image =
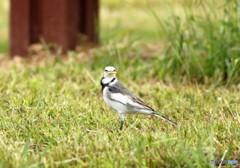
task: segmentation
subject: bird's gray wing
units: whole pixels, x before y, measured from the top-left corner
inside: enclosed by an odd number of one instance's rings
[[[158,114],[157,112],[147,105],[145,103],[135,96],[126,88],[118,81],[112,85],[109,85],[109,90],[112,94],[111,99],[120,103],[124,104],[129,107],[135,109],[137,109],[137,111],[141,111],[141,110],[145,111],[145,115],[146,114],[151,114],[164,120],[167,121],[172,124],[176,126],[177,126],[177,123],[169,119],[164,116]],[[117,96],[112,96],[115,94],[120,94]],[[127,99],[125,98],[124,100],[124,96],[125,96],[129,97]],[[145,109],[146,110],[148,111],[146,113]],[[122,99],[123,101],[119,100]]]
[[[124,95],[133,96],[134,96],[131,92],[118,81],[112,85],[109,85],[109,88],[110,92],[115,93],[120,93]]]
[[[109,87],[109,91],[114,94],[114,93],[117,94],[117,93],[121,94],[125,96],[127,96],[131,99],[130,103],[128,100],[127,104],[133,106],[137,104],[138,106],[138,108],[140,108],[148,110],[155,112],[155,110],[154,110],[143,102],[143,101],[138,98],[125,87],[118,81],[112,85],[107,86]]]

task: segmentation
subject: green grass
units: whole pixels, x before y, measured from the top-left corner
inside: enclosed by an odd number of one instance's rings
[[[204,3],[199,5],[199,10],[204,10],[203,14],[199,13],[199,15],[193,13],[191,9],[186,9],[186,22],[183,22],[181,18],[177,15],[165,23],[159,25],[164,28],[167,35],[168,44],[164,53],[167,62],[172,62],[169,66],[170,72],[175,77],[185,75],[188,80],[201,82],[205,83],[210,81],[218,85],[224,84],[228,86],[231,82],[237,84],[240,82],[238,75],[240,72],[240,65],[239,61],[240,55],[240,13],[239,9],[240,5],[237,1],[226,1],[222,2],[223,7],[216,5],[215,6]],[[217,12],[214,8],[218,8]]]
[[[45,53],[41,52],[32,56],[31,60],[22,61],[17,58],[9,61],[1,57],[0,66],[0,167],[126,167],[216,167],[210,164],[211,160],[225,160],[240,159],[239,141],[240,137],[240,109],[239,102],[240,44],[239,17],[237,1],[190,1],[177,0],[121,1],[102,0],[101,21],[101,37],[103,46],[86,52],[70,52],[67,59],[60,59],[58,54],[51,53],[48,45],[44,43]],[[120,121],[119,116],[105,105],[102,98],[100,81],[103,70],[106,65],[114,65],[117,69],[120,80],[133,92],[161,114],[175,121],[179,124],[177,128],[157,118],[146,116],[127,116],[123,131],[119,131]],[[5,34],[7,20],[0,20],[0,34]],[[0,48],[7,44],[0,38]],[[45,56],[44,60],[36,63]]]
[[[1,70],[0,77],[1,82],[0,89],[0,132],[1,136],[0,147],[0,166],[5,167],[56,167],[87,167],[123,167],[127,166],[142,167],[211,167],[210,160],[214,159],[219,160],[225,154],[224,159],[240,159],[239,138],[240,134],[239,125],[240,121],[239,110],[239,103],[240,99],[238,88],[234,86],[230,89],[205,85],[187,85],[164,83],[156,76],[152,76],[159,70],[149,65],[155,64],[156,60],[133,59],[128,57],[105,56],[105,52],[112,52],[97,49],[90,60],[79,59],[73,52],[68,61],[58,60],[49,61],[33,66],[24,62],[12,65],[6,70]],[[135,93],[160,113],[179,123],[178,129],[157,118],[146,116],[126,116],[126,121],[123,132],[118,130],[120,122],[117,113],[112,111],[103,103],[101,91],[100,80],[104,66],[110,64],[117,67],[120,80]],[[130,48],[125,52],[133,52]],[[128,60],[128,64],[123,62]]]
[[[176,1],[171,0],[167,1],[132,1],[128,3],[123,2],[115,6],[106,0],[105,3],[114,8],[114,12],[103,7],[102,17],[103,21],[101,28],[103,42],[117,44],[120,42],[127,42],[133,45],[137,43],[141,43],[146,46],[150,42],[159,47],[158,51],[150,55],[155,57],[159,61],[156,61],[159,71],[157,75],[162,79],[173,82],[184,81],[188,81],[202,83],[213,83],[216,85],[223,85],[238,84],[240,81],[239,75],[240,71],[240,64],[239,60],[240,54],[240,3],[233,0],[208,1],[208,0],[196,2],[187,2],[182,0]],[[103,22],[107,19],[110,22]]]

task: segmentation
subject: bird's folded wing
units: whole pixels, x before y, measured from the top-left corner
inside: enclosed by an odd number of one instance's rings
[[[112,100],[120,103],[130,107],[133,108],[141,110],[145,110],[154,111],[153,109],[148,106],[143,102],[132,94],[126,94],[126,95],[117,91],[117,88],[114,88],[114,90],[112,87],[108,89],[110,89],[109,99],[110,98]],[[113,90],[115,91],[114,92],[110,92]]]
[[[133,97],[132,99],[135,104],[137,104],[143,108],[147,110],[154,111],[152,112],[156,111],[154,110],[143,102],[143,101],[136,97]]]

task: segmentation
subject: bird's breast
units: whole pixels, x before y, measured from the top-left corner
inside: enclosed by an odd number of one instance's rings
[[[103,98],[106,104],[114,110],[120,113],[125,113],[129,110],[128,109],[126,105],[125,106],[123,102],[114,100],[112,99],[111,98],[110,94],[111,94],[108,87],[105,87],[103,90]]]
[[[109,104],[108,101],[109,103],[108,93],[109,95],[108,91],[109,93],[108,87],[104,87],[103,90],[103,98],[106,104],[109,105]]]

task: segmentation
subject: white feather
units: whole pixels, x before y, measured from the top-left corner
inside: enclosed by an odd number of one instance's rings
[[[126,104],[125,106],[126,101],[125,97],[122,95],[115,95],[115,96],[113,100],[110,96],[109,98],[110,94],[109,90],[106,86],[106,88],[104,88],[103,92],[103,96],[104,100],[109,107],[110,107],[119,113],[126,113],[128,110]],[[118,101],[113,101],[116,100],[117,96],[120,100],[121,99],[118,103]]]
[[[121,114],[121,113],[126,114],[126,113],[145,114],[150,114],[154,111],[152,111],[148,109],[144,106],[133,101],[131,97],[127,95],[124,95],[120,93],[111,93],[107,87],[103,89],[103,96],[106,103],[109,106],[116,111]]]

